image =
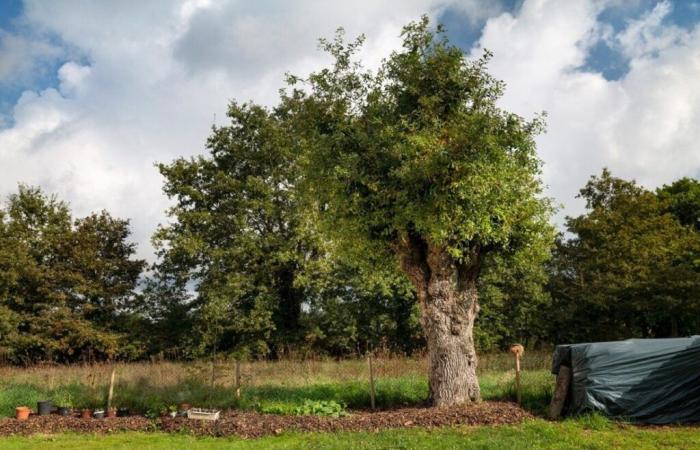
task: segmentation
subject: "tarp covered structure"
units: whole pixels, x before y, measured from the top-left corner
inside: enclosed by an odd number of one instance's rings
[[[552,372],[558,375],[560,366],[567,365],[571,370],[571,379],[565,407],[567,413],[594,411],[636,422],[656,424],[692,422],[700,422],[700,335],[686,338],[654,339],[633,339],[615,342],[586,343],[557,346],[554,353]]]

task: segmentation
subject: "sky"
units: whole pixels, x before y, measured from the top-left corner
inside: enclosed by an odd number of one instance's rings
[[[546,192],[561,208],[553,220],[561,226],[566,215],[581,214],[584,204],[575,196],[590,176],[608,167],[616,177],[633,178],[650,190],[684,176],[700,177],[700,0],[357,0],[349,1],[297,0],[218,1],[210,0],[125,1],[99,0],[0,0],[0,198],[15,192],[19,183],[35,185],[69,202],[77,217],[105,209],[117,216],[130,219],[140,256],[154,261],[150,238],[159,223],[166,223],[169,201],[162,193],[162,180],[153,164],[204,153],[204,144],[213,124],[224,125],[226,106],[232,99],[274,105],[286,72],[305,74],[329,63],[317,47],[318,37],[330,37],[342,25],[350,38],[364,32],[367,40],[360,56],[370,69],[399,45],[401,27],[425,14],[446,26],[449,38],[473,59],[488,49],[495,54],[489,69],[508,86],[499,106],[528,118],[546,110],[548,131],[537,139]]]

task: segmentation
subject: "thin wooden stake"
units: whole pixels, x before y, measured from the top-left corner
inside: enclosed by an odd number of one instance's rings
[[[210,362],[210,389],[212,390],[214,389],[215,381],[215,363],[213,359]]]
[[[110,382],[107,401],[107,410],[111,409],[112,403],[114,386],[115,378],[116,367],[113,363],[112,366],[111,374],[110,378]]]
[[[375,408],[375,390],[374,373],[371,354],[368,355],[369,377],[370,393],[371,409],[374,410]]]
[[[241,393],[241,376],[240,365],[240,361],[237,359],[235,362],[235,377],[236,397],[240,399]]]
[[[520,369],[520,358],[524,351],[524,347],[519,344],[515,344],[510,349],[511,353],[515,356],[515,370],[516,392],[518,406],[522,404],[522,394],[521,390]]]
[[[520,370],[520,356],[516,354],[516,381],[517,401],[518,405],[522,405],[522,393],[521,389]]]

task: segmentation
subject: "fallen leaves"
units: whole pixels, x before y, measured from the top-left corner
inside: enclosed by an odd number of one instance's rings
[[[77,417],[45,416],[31,416],[28,421],[21,422],[14,419],[0,419],[0,435],[51,434],[65,432],[106,433],[121,431],[149,431],[182,432],[198,435],[219,436],[238,436],[244,438],[254,438],[269,435],[277,435],[287,431],[318,432],[361,431],[377,431],[390,428],[413,427],[434,427],[458,425],[498,425],[519,423],[531,415],[513,403],[505,402],[480,402],[482,403],[440,408],[415,407],[373,412],[356,410],[346,417],[335,418],[312,416],[293,416],[262,414],[255,412],[230,410],[223,412],[218,421],[200,421],[183,418],[163,418],[152,420],[141,416],[101,419],[81,419]]]

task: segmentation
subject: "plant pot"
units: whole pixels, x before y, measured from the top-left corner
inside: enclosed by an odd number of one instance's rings
[[[119,407],[117,411],[117,416],[120,417],[125,417],[129,416],[129,408],[125,407]]]
[[[52,402],[53,401],[47,400],[45,401],[39,401],[37,404],[37,411],[40,416],[50,415],[51,412],[53,407]]]
[[[102,419],[105,417],[105,413],[103,409],[97,409],[93,410],[93,417],[97,419]]]
[[[21,406],[16,408],[16,419],[21,421],[25,421],[28,420],[31,411],[29,407],[23,406]]]
[[[183,402],[178,405],[178,409],[181,411],[187,411],[190,409],[192,409],[192,405],[188,403],[184,402]]]
[[[71,413],[71,408],[65,407],[58,407],[57,411],[60,416],[69,416]]]
[[[117,417],[117,409],[115,408],[111,408],[107,410],[106,418],[113,418]]]
[[[92,416],[92,410],[88,409],[82,409],[81,412],[81,416],[79,416],[83,419],[90,419]]]

